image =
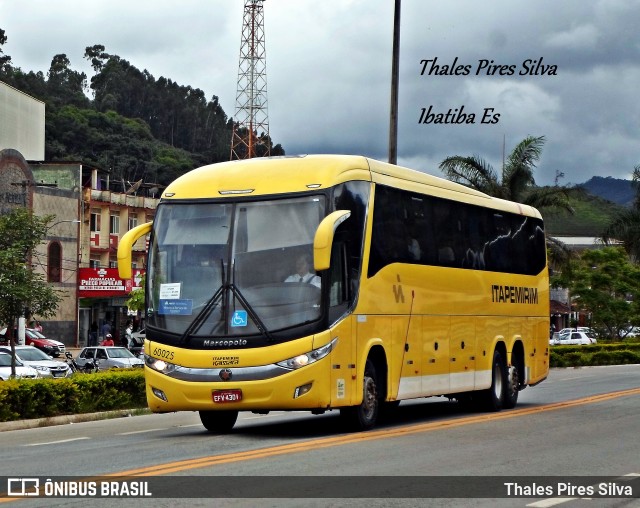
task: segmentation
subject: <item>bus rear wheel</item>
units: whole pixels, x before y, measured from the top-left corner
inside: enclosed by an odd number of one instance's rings
[[[230,432],[233,428],[237,420],[238,414],[238,410],[228,410],[224,411],[199,411],[199,416],[204,427],[210,432],[218,434],[224,434]]]
[[[375,426],[380,408],[380,402],[378,392],[378,382],[375,367],[371,360],[367,360],[365,367],[363,382],[363,399],[360,405],[343,408],[340,411],[341,417],[348,430],[357,431],[362,431],[369,430]]]
[[[480,408],[487,411],[500,411],[505,403],[505,394],[507,381],[506,376],[506,368],[505,363],[500,352],[496,350],[494,353],[492,365],[492,380],[491,387],[480,394]]]
[[[517,404],[519,392],[519,371],[514,365],[507,368],[506,378],[506,382],[504,398],[503,408],[508,409],[514,408]]]

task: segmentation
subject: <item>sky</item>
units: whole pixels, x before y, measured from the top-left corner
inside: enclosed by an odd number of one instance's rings
[[[640,0],[492,0],[486,3],[475,0],[402,0],[401,12],[397,164],[442,177],[439,162],[451,155],[480,156],[499,173],[504,155],[526,136],[545,136],[545,146],[534,174],[538,185],[574,185],[598,176],[629,179],[640,158]],[[264,11],[269,127],[273,142],[282,144],[287,154],[318,153],[359,154],[388,161],[394,0],[264,0]],[[97,44],[157,78],[162,77],[203,90],[208,99],[216,95],[228,116],[235,115],[239,57],[245,0],[188,0],[176,1],[71,0],[0,0],[0,25],[8,38],[3,50],[22,71],[47,71],[54,55],[66,53],[72,69],[94,75],[83,55],[86,47]]]

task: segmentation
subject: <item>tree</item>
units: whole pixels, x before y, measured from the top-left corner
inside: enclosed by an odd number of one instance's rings
[[[26,308],[31,314],[46,318],[54,315],[61,299],[60,291],[56,290],[47,284],[42,273],[35,272],[30,263],[31,254],[36,246],[41,243],[54,216],[37,217],[25,208],[16,208],[10,213],[0,216],[0,322],[6,325],[12,353],[12,375],[15,375],[15,340],[13,332],[19,317],[25,314]]]
[[[605,244],[610,245],[620,242],[627,253],[635,263],[640,259],[640,165],[635,165],[632,177],[632,184],[636,190],[636,194],[632,208],[623,210],[615,217],[602,234],[602,239]]]
[[[4,30],[0,28],[0,77],[6,72],[10,70],[11,57],[3,54],[2,46],[6,43],[7,37]]]
[[[128,309],[135,311],[145,311],[145,294],[146,278],[146,274],[142,276],[140,283],[140,287],[133,290],[129,295],[129,297],[126,302]]]
[[[540,157],[545,140],[544,136],[535,137],[529,136],[520,142],[512,151],[502,169],[501,179],[490,164],[477,156],[454,156],[448,157],[440,164],[440,168],[450,180],[466,185],[492,196],[533,206],[541,210],[554,207],[573,213],[573,209],[570,205],[566,188],[557,186],[540,188],[536,187],[533,172]]]
[[[626,335],[630,325],[640,324],[638,311],[640,307],[640,267],[631,263],[624,250],[619,247],[606,247],[601,249],[587,250],[578,258],[570,261],[571,269],[563,272],[560,276],[552,278],[552,284],[569,288],[575,305],[583,311],[591,315],[591,326],[603,335],[620,339]]]

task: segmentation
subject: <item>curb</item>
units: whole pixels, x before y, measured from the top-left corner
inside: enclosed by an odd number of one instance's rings
[[[139,412],[141,409],[124,409],[102,412],[66,415],[51,417],[3,422],[0,422],[0,432],[38,428],[44,427],[64,425],[83,422],[100,420],[134,416],[134,412]]]

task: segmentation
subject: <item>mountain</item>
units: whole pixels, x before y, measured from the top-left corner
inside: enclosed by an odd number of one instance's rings
[[[635,196],[635,190],[630,180],[619,179],[611,177],[601,177],[597,176],[578,186],[590,194],[600,197],[608,201],[627,207],[632,206]]]
[[[575,212],[574,214],[556,210],[544,210],[543,217],[547,233],[553,236],[576,236],[599,237],[614,218],[624,209],[622,205],[615,203],[610,200],[600,197],[588,191],[582,186],[569,190],[569,201]]]

